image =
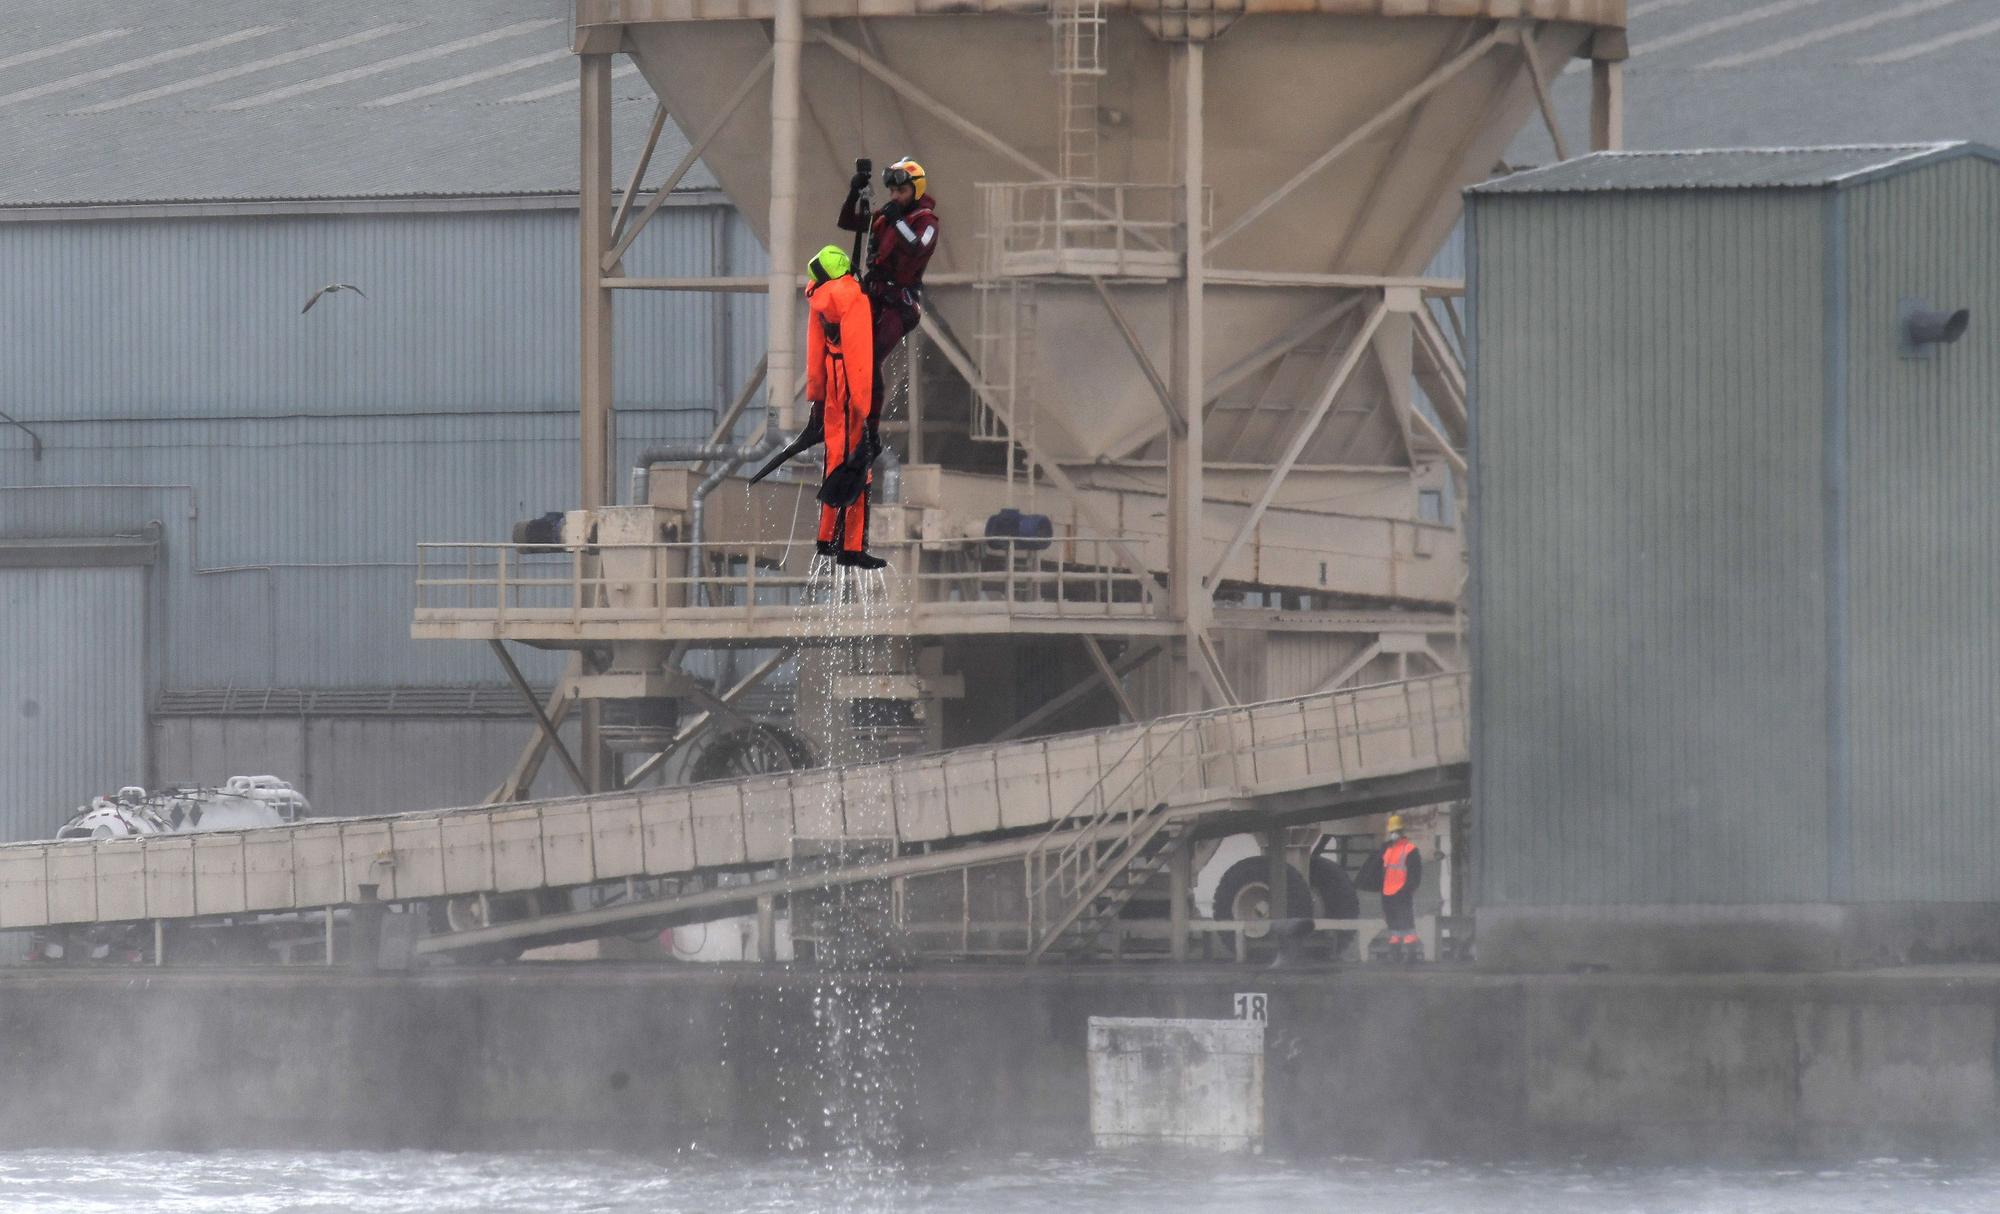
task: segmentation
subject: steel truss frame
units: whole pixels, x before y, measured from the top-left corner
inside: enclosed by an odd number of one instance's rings
[[[1216,31],[1190,25],[1173,44],[1169,99],[1174,112],[1172,161],[1186,238],[1175,292],[1172,350],[1164,369],[1153,362],[1132,332],[1105,278],[1090,280],[1161,406],[1157,427],[1121,442],[1126,457],[1164,437],[1168,448],[1168,577],[1158,596],[1138,555],[1126,547],[1120,557],[1148,583],[1147,596],[1179,636],[1157,650],[1139,642],[1140,661],[1166,650],[1177,671],[1178,707],[1234,702],[1209,635],[1219,572],[1248,538],[1366,353],[1372,349],[1386,375],[1427,371],[1443,426],[1409,404],[1407,388],[1392,389],[1405,445],[1425,439],[1461,475],[1468,408],[1463,367],[1423,299],[1456,293],[1457,283],[1385,276],[1252,272],[1210,266],[1214,254],[1304,184],[1379,134],[1407,140],[1430,96],[1489,55],[1517,53],[1559,156],[1569,149],[1549,98],[1548,73],[1537,53],[1539,22],[1501,19],[1452,53],[1421,81],[1381,107],[1218,233],[1200,237],[1204,164],[1203,95],[1205,40]],[[612,292],[625,289],[765,293],[769,342],[765,360],[716,428],[718,437],[734,427],[762,384],[768,425],[795,428],[796,316],[798,278],[794,272],[802,54],[808,43],[846,60],[907,102],[1041,180],[1055,180],[1054,171],[904,79],[882,56],[862,21],[862,46],[804,18],[802,0],[773,0],[769,50],[642,208],[635,202],[670,113],[658,106],[642,153],[614,207],[610,157],[610,64],[624,37],[618,26],[578,25],[581,210],[580,502],[588,509],[610,501]],[[699,156],[768,76],[772,150],[767,219],[773,255],[769,275],[757,278],[631,278],[622,274],[621,258]],[[1203,435],[1206,412],[1215,401],[1365,305],[1368,318],[1336,363],[1220,560],[1201,571],[1194,566],[1203,505]],[[1203,366],[1204,298],[1210,287],[1328,290],[1337,298],[1212,378]],[[1624,35],[1602,30],[1585,48],[1592,63],[1591,147],[1600,150],[1622,146]],[[936,317],[926,317],[920,332],[978,392],[978,366]],[[607,786],[592,704],[584,703],[583,775],[593,788]],[[1046,453],[1022,446],[1049,484],[1089,513],[1072,479]],[[1115,670],[1092,640],[1093,684]],[[977,280],[963,273],[933,275],[939,283]]]

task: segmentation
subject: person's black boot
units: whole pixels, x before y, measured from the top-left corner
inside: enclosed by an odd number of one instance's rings
[[[820,540],[816,542],[816,551],[819,556],[835,557],[838,553],[837,546],[831,541]]]
[[[841,551],[838,556],[836,563],[841,566],[869,570],[881,569],[887,565],[887,561],[864,551]]]

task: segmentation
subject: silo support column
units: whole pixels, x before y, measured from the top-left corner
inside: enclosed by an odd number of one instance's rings
[[[769,271],[767,302],[767,417],[788,433],[800,426],[790,393],[798,365],[795,325],[798,299],[796,221],[798,193],[798,142],[801,104],[800,66],[803,31],[801,0],[776,0],[773,23],[770,187],[768,203]]]
[[[1545,127],[1553,145],[1557,160],[1567,160],[1569,156],[1567,144],[1554,108],[1532,25],[1523,27],[1521,34],[1521,46],[1523,59]]]
[[[1592,150],[1597,151],[1617,151],[1623,149],[1623,129],[1624,93],[1621,62],[1592,61],[1592,103],[1591,108]]]
[[[1185,250],[1182,290],[1175,300],[1170,390],[1180,424],[1170,428],[1168,443],[1168,551],[1169,611],[1187,630],[1189,644],[1177,648],[1173,707],[1183,711],[1201,707],[1204,690],[1214,692],[1201,642],[1211,615],[1209,594],[1197,569],[1204,499],[1204,433],[1201,395],[1206,382],[1204,355],[1206,248],[1204,237],[1205,134],[1204,129],[1204,44],[1192,41],[1176,45],[1173,50],[1172,101],[1175,163],[1181,196],[1179,209]]]
[[[1628,40],[1624,30],[1601,30],[1594,35],[1589,49],[1592,71],[1591,114],[1591,146],[1593,151],[1615,151],[1623,149],[1624,94],[1622,64],[1629,56]]]
[[[608,505],[613,393],[612,346],[612,292],[602,285],[601,260],[611,243],[611,54],[580,55],[580,381],[580,504],[587,509]]]
[[[612,292],[604,285],[601,264],[612,240],[611,55],[607,53],[580,54],[580,380],[580,498],[583,508],[594,509],[611,504],[610,471],[615,440],[613,413],[614,386]],[[581,717],[582,777],[586,792],[606,788],[606,769],[615,769],[615,759],[602,748],[600,706],[594,701],[585,703]]]

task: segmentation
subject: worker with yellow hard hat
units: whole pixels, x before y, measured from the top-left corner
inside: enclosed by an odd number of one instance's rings
[[[1386,839],[1382,849],[1367,861],[1357,879],[1359,888],[1380,893],[1387,934],[1387,956],[1391,961],[1420,962],[1424,960],[1423,946],[1414,925],[1414,896],[1422,881],[1422,857],[1419,847],[1404,834],[1405,824],[1401,814],[1391,813],[1384,823]]]
[[[940,230],[935,204],[923,165],[906,157],[888,166],[880,177],[889,199],[871,214],[868,197],[870,173],[861,168],[850,181],[850,190],[837,222],[842,230],[867,234],[867,248],[860,274],[874,314],[874,414],[879,420],[883,383],[879,366],[889,353],[918,323],[921,317],[923,273],[939,244]]]

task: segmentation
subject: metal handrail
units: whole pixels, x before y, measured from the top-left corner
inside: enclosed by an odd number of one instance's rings
[[[1056,853],[1054,872],[1045,874],[1034,894],[1044,896],[1050,885],[1058,881],[1079,855],[1099,842],[1094,835],[1105,823],[1119,816],[1128,815],[1135,823],[1146,815],[1129,811],[1112,811],[1111,806],[1119,803],[1138,781],[1149,774],[1162,757],[1172,752],[1172,744],[1201,718],[1190,716],[1181,718],[1161,750],[1148,756],[1119,789],[1117,793],[1107,798],[1101,793],[1105,783],[1121,766],[1134,749],[1151,737],[1152,729],[1147,727],[1105,771],[1077,803],[1081,804],[1095,792],[1098,796],[1097,812],[1080,826],[1073,824],[1073,814],[1057,820],[1030,853],[1031,861],[1046,865],[1048,845],[1059,838],[1065,845]],[[1114,849],[1125,844],[1134,832],[1129,823],[1126,834],[1110,841]]]
[[[758,601],[759,593],[801,594],[815,584],[808,568],[786,569],[788,553],[810,552],[789,541],[707,542],[700,548],[742,568],[719,573],[687,564],[695,545],[683,542],[583,545],[522,545],[492,542],[419,544],[416,610],[563,611],[577,623],[586,611],[698,611],[701,590],[713,606],[755,614],[785,608]],[[1146,613],[1145,580],[1124,567],[1116,542],[1085,536],[1062,536],[1046,541],[994,537],[893,541],[875,546],[896,565],[896,578],[909,602],[1000,602],[1064,614]],[[461,576],[440,576],[438,571],[463,567]]]
[[[573,624],[592,611],[631,611],[633,602],[614,606],[610,586],[648,585],[655,596],[643,605],[669,619],[674,611],[713,608],[750,613],[786,610],[787,604],[755,602],[758,595],[788,597],[811,585],[803,557],[811,548],[786,539],[703,543],[702,550],[725,558],[725,569],[691,567],[694,543],[522,545],[500,542],[443,542],[419,544],[415,585],[417,611],[490,610],[500,615],[560,608]],[[918,603],[1025,601],[1065,615],[1143,613],[1150,582],[1127,566],[1121,549],[1133,540],[1157,544],[1163,536],[1146,533],[1120,541],[1085,535],[1059,535],[1037,550],[1026,541],[972,537],[878,541],[876,549],[891,560],[902,599]],[[1436,527],[1406,520],[1355,518],[1381,527],[1380,541],[1370,531],[1334,549],[1254,533],[1224,574],[1227,583],[1292,585],[1310,573],[1310,563],[1338,557],[1355,566],[1393,570],[1422,548],[1418,538]],[[621,571],[607,573],[607,559]]]
[[[882,788],[899,837],[906,828],[900,780],[940,761],[929,757],[877,765],[872,775],[821,769],[741,783],[705,803],[701,788],[603,794],[401,815],[380,815],[152,839],[45,841],[0,845],[0,860],[43,906],[20,911],[12,926],[81,922],[112,913],[96,906],[102,880],[122,880],[95,870],[99,853],[137,867],[116,904],[119,921],[345,904],[355,886],[349,858],[358,857],[396,900],[459,893],[426,865],[411,865],[409,889],[394,869],[378,873],[371,865],[405,847],[441,857],[452,835],[483,851],[487,871],[472,888],[560,887],[604,879],[595,843],[607,812],[636,821],[656,797],[659,821],[694,842],[702,821],[737,835],[715,855],[671,843],[655,858],[643,830],[637,856],[618,851],[614,876],[663,877],[770,857],[750,852],[751,814],[759,814],[766,842],[775,828],[800,829],[800,798],[840,797],[833,831],[846,834],[845,797],[851,787]],[[1103,731],[1079,731],[1033,742],[997,744],[957,751],[955,764],[990,765],[997,781],[1006,759],[1067,746],[1095,781],[1069,822],[1096,825],[1056,844],[1042,828],[1031,838],[975,846],[1007,849],[1009,864],[1037,846],[1044,877],[1055,850],[1076,843],[1057,878],[1086,894],[1054,913],[1047,893],[1029,913],[1043,949],[1083,915],[1102,916],[1092,900],[1142,853],[1145,839],[1174,828],[1176,811],[1196,802],[1233,803],[1289,787],[1338,786],[1351,779],[1463,761],[1467,675],[1451,673],[1163,718],[1102,745]],[[525,865],[537,873],[522,885],[520,868],[501,885],[493,825],[500,814],[531,815]],[[314,901],[301,902],[300,872],[275,890],[256,855],[287,854],[297,864],[308,841],[315,848]],[[1174,786],[1146,789],[1147,811],[1120,811],[1141,779],[1158,778],[1167,760],[1198,767],[1176,773]],[[1380,737],[1387,730],[1391,744],[1378,752],[1364,742],[1347,758],[1350,733]],[[969,837],[1004,828],[997,816],[989,826],[946,826],[943,834]],[[1085,876],[1086,858],[1111,841],[1116,846]],[[580,852],[551,846],[551,839],[590,839]],[[1266,725],[1287,724],[1296,713],[1301,726],[1275,738]],[[1275,761],[1285,748],[1303,746],[1303,761]],[[910,795],[927,797],[934,783],[920,778]],[[1132,770],[1133,757],[1141,746],[1159,746]],[[948,782],[946,804],[916,806],[927,812],[951,812]],[[925,838],[938,838],[934,816],[919,828]],[[196,856],[209,856],[221,867],[195,869]],[[247,884],[261,872],[263,883],[253,897]],[[1187,730],[1197,730],[1198,746],[1183,743]],[[1336,741],[1335,755],[1323,750],[1328,735]],[[1426,710],[1435,718],[1427,729],[1419,714]],[[1246,769],[1238,744],[1254,758]],[[1227,768],[1214,760],[1226,749]]]
[[[1150,256],[1171,255],[1183,249],[1184,226],[1177,212],[1182,187],[1163,183],[1091,183],[1042,181],[1021,183],[997,183],[984,186],[989,258],[1042,253],[1058,255],[1068,252],[1114,252],[1122,265],[1127,254],[1140,251]],[[1134,219],[1127,198],[1157,196],[1165,205],[1160,219]],[[1202,231],[1209,229],[1213,203],[1212,192],[1203,190]],[[1073,237],[1083,232],[1100,233],[1101,243],[1076,241]],[[999,265],[989,265],[988,273],[999,272]]]
[[[1082,895],[1111,864],[1128,862],[1131,845],[1157,816],[1154,812],[1112,811],[1134,784],[1149,774],[1168,755],[1185,758],[1173,744],[1191,726],[1241,713],[1252,728],[1249,751],[1253,784],[1257,783],[1258,759],[1290,745],[1309,749],[1316,739],[1303,722],[1307,703],[1317,700],[1348,701],[1352,726],[1342,721],[1336,706],[1332,742],[1338,778],[1346,779],[1345,739],[1385,732],[1407,731],[1412,753],[1422,753],[1422,717],[1428,717],[1431,756],[1443,755],[1442,723],[1436,689],[1442,681],[1463,688],[1469,679],[1463,671],[1321,693],[1244,708],[1215,709],[1156,720],[1143,729],[1076,804],[1080,805],[1098,794],[1097,812],[1079,825],[1073,815],[1056,819],[1026,858],[1026,872],[1030,885],[1027,911],[1032,949],[1043,942],[1036,923],[1057,917],[1043,910],[1052,889],[1060,896]],[[1264,742],[1255,739],[1256,712],[1293,707],[1302,717],[1298,736]],[[1167,745],[1145,760],[1112,798],[1100,795],[1103,786],[1136,749],[1171,724]],[[1404,709],[1397,719],[1365,726],[1360,717],[1360,703],[1370,691],[1400,692]],[[1125,830],[1114,837],[1103,838],[1104,823],[1125,816]],[[1413,693],[1421,683],[1427,710],[1419,714]],[[1200,771],[1212,756],[1200,748],[1192,758]],[[1064,844],[1051,865],[1048,851],[1058,839]],[[1080,859],[1087,855],[1100,861],[1086,870]],[[1232,746],[1229,757],[1241,758]],[[1461,695],[1460,713],[1466,708]]]

